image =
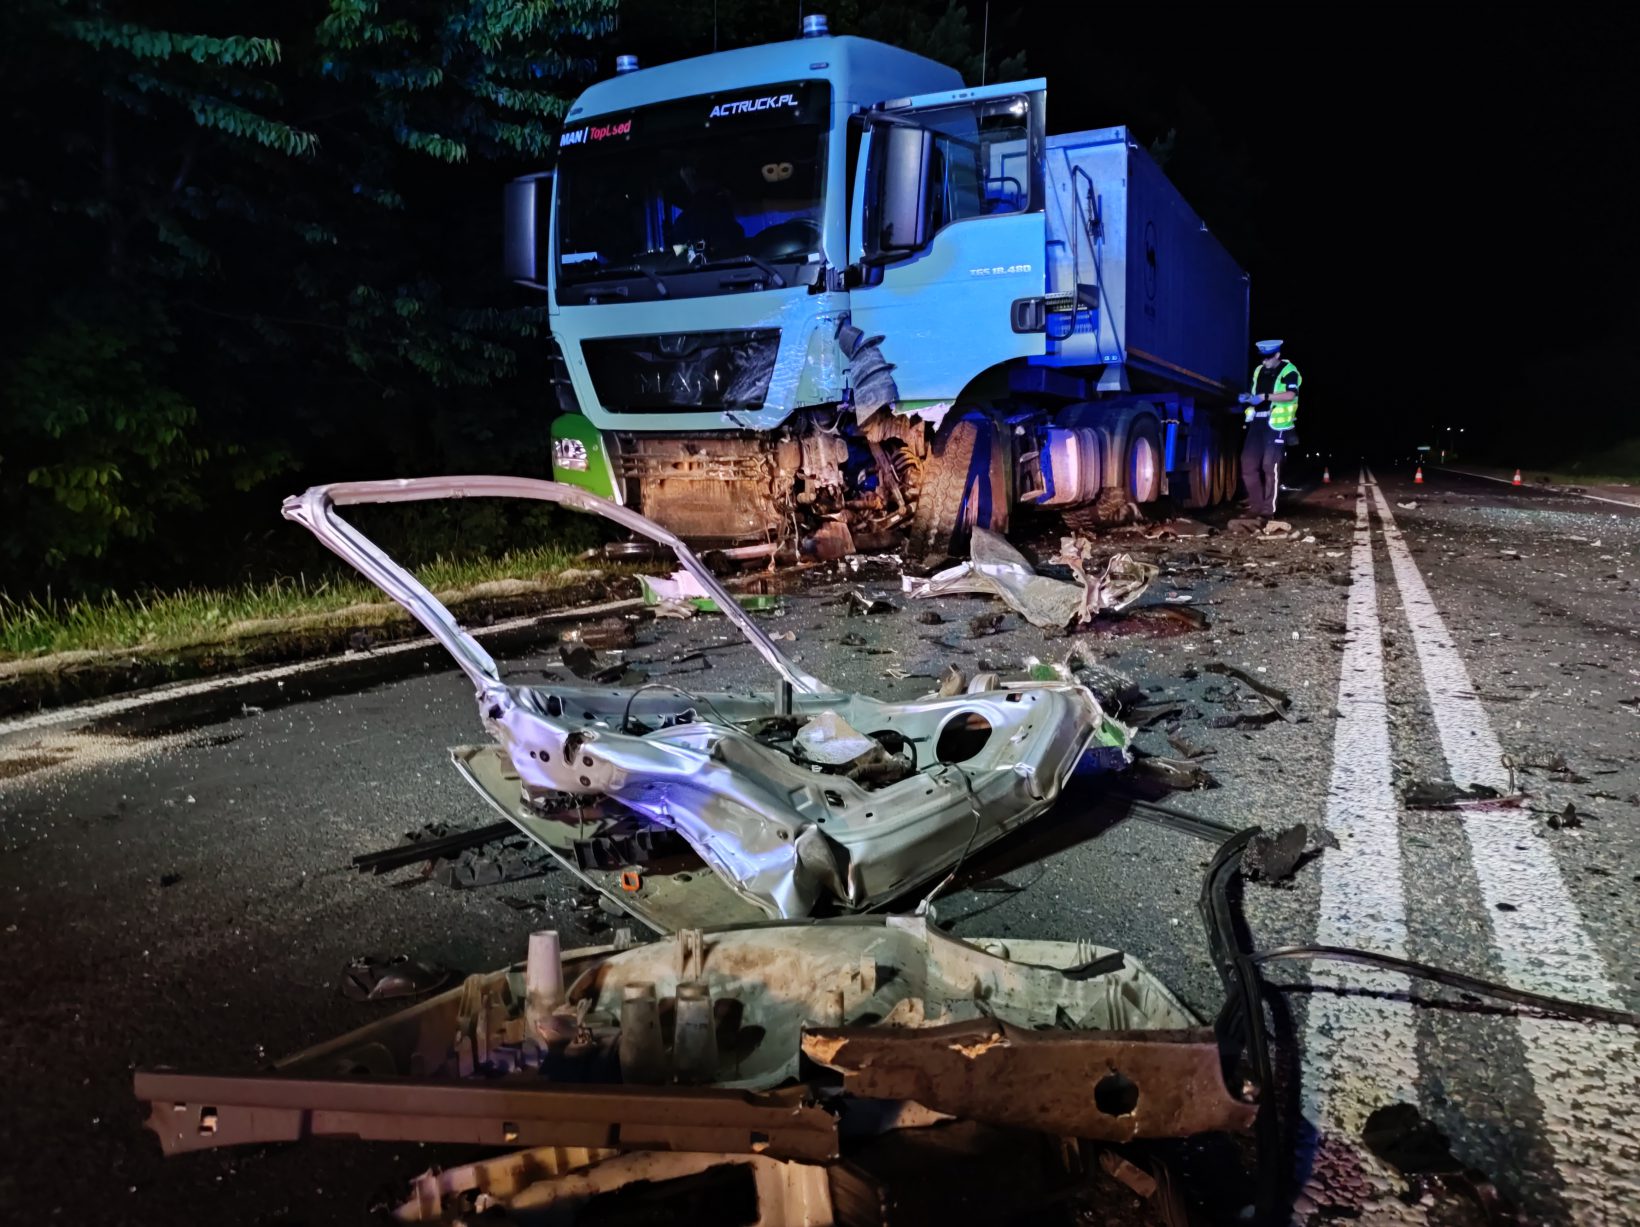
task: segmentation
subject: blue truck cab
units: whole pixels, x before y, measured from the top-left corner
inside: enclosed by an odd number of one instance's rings
[[[640,69],[631,64],[582,93],[564,119],[555,167],[507,187],[505,257],[508,276],[547,295],[552,336],[554,476],[632,506],[691,540],[750,553],[836,553],[908,543],[921,555],[957,552],[974,524],[1004,529],[1018,505],[1094,509],[1175,496],[1206,506],[1235,489],[1222,412],[1246,378],[1247,278],[1122,127],[1048,137],[1044,80],[965,87],[954,69],[873,40],[825,35],[823,18],[809,16],[803,38]]]

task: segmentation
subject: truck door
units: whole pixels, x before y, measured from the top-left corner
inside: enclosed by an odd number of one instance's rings
[[[852,323],[869,336],[882,335],[881,356],[892,365],[900,403],[952,401],[979,373],[1006,361],[1047,352],[1042,308],[1046,274],[1043,166],[1045,81],[1034,80],[914,97],[864,112],[861,154],[851,213]]]

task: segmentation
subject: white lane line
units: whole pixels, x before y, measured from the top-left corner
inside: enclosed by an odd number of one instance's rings
[[[1545,489],[1540,486],[1527,486],[1523,483],[1522,488],[1534,489],[1546,494],[1558,494],[1586,499],[1629,508],[1640,509],[1640,497],[1627,500],[1568,490],[1563,488]],[[1449,472],[1454,474],[1513,486],[1512,478],[1504,478],[1492,475],[1438,466],[1431,466],[1437,471]]]
[[[0,722],[0,739],[45,728],[82,724],[162,702],[208,694],[221,690],[296,677],[333,667],[356,657],[350,654],[331,656],[160,687],[108,699],[89,702],[65,708],[48,709],[23,717]],[[556,610],[499,621],[483,628],[469,628],[469,633],[479,640],[540,623],[625,611],[644,605],[641,598],[628,598],[574,609]],[[379,659],[438,645],[423,632],[412,638],[375,648],[370,655]]]
[[[1344,652],[1338,691],[1332,766],[1324,820],[1340,845],[1320,858],[1321,898],[1315,942],[1366,947],[1404,957],[1407,922],[1401,876],[1397,801],[1394,793],[1382,645],[1367,496],[1364,485],[1358,488]],[[1329,1208],[1371,1214],[1372,1222],[1420,1222],[1424,1219],[1393,1197],[1398,1182],[1359,1145],[1360,1130],[1371,1110],[1396,1101],[1418,1103],[1416,1038],[1405,976],[1352,966],[1316,962],[1310,966],[1311,981],[1322,990],[1309,996],[1303,1066],[1303,1107],[1321,1139],[1300,1205],[1301,1215]]]
[[[1640,1223],[1640,1123],[1634,1119],[1634,1105],[1640,1101],[1640,1035],[1631,1028],[1598,1027],[1523,1017],[1517,1021],[1536,1095],[1544,1108],[1545,1139],[1553,1151],[1577,1223]],[[1552,852],[1526,811],[1502,809],[1488,812],[1459,811],[1492,934],[1492,944],[1508,981],[1526,989],[1612,1006],[1624,1004],[1590,938]],[[1368,479],[1433,711],[1438,736],[1454,782],[1508,788],[1508,771],[1501,765],[1502,748],[1460,656],[1379,487]]]

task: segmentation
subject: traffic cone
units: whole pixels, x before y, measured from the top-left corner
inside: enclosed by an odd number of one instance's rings
[[[1419,465],[1416,470],[1414,480],[1414,484],[1424,484],[1424,479],[1421,465]]]
[[[1514,472],[1512,483],[1513,486],[1520,486],[1523,484],[1522,480],[1521,471],[1517,468]]]
[[[1324,468],[1322,480],[1323,484],[1330,484],[1331,480],[1330,475],[1330,468],[1324,466]]]

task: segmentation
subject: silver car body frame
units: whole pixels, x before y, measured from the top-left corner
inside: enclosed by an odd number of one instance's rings
[[[286,500],[282,510],[404,608],[446,648],[475,687],[481,720],[510,758],[526,799],[545,805],[566,795],[605,795],[645,819],[676,831],[735,892],[776,919],[808,916],[824,901],[847,910],[870,909],[942,874],[974,851],[1048,810],[1091,745],[1107,748],[1107,763],[1126,762],[1129,731],[1106,716],[1088,688],[1067,682],[1007,684],[959,695],[890,703],[833,690],[792,663],[677,536],[635,512],[567,484],[526,478],[473,476],[342,483],[316,487]],[[600,516],[668,548],[779,677],[781,690],[743,694],[677,691],[658,729],[633,733],[627,720],[635,690],[588,685],[513,686],[503,682],[495,662],[430,591],[337,513],[341,506],[477,497],[539,500]],[[917,747],[918,767],[900,781],[871,789],[842,774],[824,773],[747,730],[777,717],[814,718],[830,711],[864,734],[891,731]]]

